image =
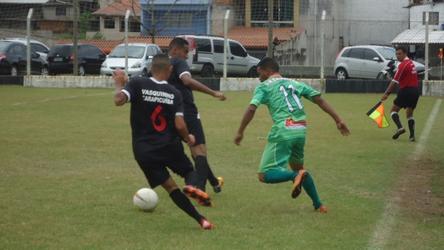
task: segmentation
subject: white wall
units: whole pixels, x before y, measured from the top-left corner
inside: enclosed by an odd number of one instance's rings
[[[428,12],[426,11],[435,12],[439,12],[439,25],[437,26],[431,26],[436,29],[440,29],[440,25],[444,23],[444,3],[437,3],[435,4],[428,4],[416,6],[413,6],[410,10],[410,25],[412,29],[417,28],[423,27],[423,12]]]
[[[333,65],[336,57],[342,46],[358,45],[363,44],[390,44],[394,37],[404,30],[408,28],[409,12],[407,7],[410,0],[337,0],[333,1],[327,0],[309,0],[308,3],[301,7],[306,9],[301,12],[301,24],[306,30],[308,44],[307,51],[308,58],[304,65],[316,65],[320,64],[319,54],[320,42],[320,17],[323,9],[327,10],[326,35],[325,47],[326,57],[326,65]],[[314,17],[315,10],[314,5],[315,1],[318,4],[317,9],[318,14],[316,20]]]

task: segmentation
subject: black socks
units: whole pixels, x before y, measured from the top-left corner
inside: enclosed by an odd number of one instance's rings
[[[186,197],[184,193],[179,190],[181,189],[175,189],[169,194],[171,198],[177,206],[190,216],[195,219],[199,224],[201,222],[199,221],[203,218],[192,204],[188,198]]]

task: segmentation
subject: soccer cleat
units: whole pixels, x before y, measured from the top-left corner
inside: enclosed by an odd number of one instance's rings
[[[302,188],[301,189],[304,180],[307,173],[305,170],[300,170],[298,174],[295,178],[293,184],[291,195],[292,198],[297,198],[301,192]]]
[[[410,136],[409,139],[411,142],[415,142],[416,141],[415,136]]]
[[[211,200],[208,194],[201,190],[190,185],[188,185],[183,188],[183,192],[188,196],[196,200],[200,205],[210,207],[212,206]]]
[[[392,137],[393,141],[394,140],[398,139],[400,135],[404,134],[406,131],[404,128],[399,128],[401,129],[398,129],[394,135]]]
[[[223,177],[217,177],[218,183],[217,185],[213,186],[213,189],[215,193],[220,193],[222,190],[222,186],[224,185],[224,181]]]
[[[314,210],[320,213],[327,213],[328,212],[328,208],[326,206],[322,205],[318,208]]]
[[[202,229],[206,230],[210,230],[214,229],[214,225],[205,218],[203,217],[200,221],[199,223]]]

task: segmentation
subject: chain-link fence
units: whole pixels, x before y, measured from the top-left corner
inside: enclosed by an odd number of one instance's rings
[[[271,51],[273,56],[284,66],[301,66],[304,71],[314,75],[319,74],[322,63],[325,68],[325,76],[332,77],[336,74],[334,66],[337,58],[344,47],[359,45],[381,46],[406,45],[412,58],[420,63],[425,63],[425,36],[424,13],[431,12],[430,26],[429,64],[432,68],[441,66],[441,59],[439,53],[444,41],[440,40],[443,20],[439,15],[444,9],[442,1],[434,1],[433,5],[423,1],[401,0],[377,0],[373,1],[355,0],[332,1],[328,0],[132,0],[36,0],[0,1],[0,38],[16,38],[25,39],[27,33],[26,26],[29,9],[34,9],[31,21],[31,38],[44,44],[46,49],[34,43],[31,48],[42,56],[58,44],[73,44],[77,39],[79,44],[90,44],[107,54],[119,44],[125,41],[125,14],[128,9],[131,14],[128,25],[128,42],[156,43],[161,49],[166,50],[172,37],[179,35],[203,35],[224,36],[224,17],[229,9],[230,13],[227,23],[227,37],[242,44],[250,56],[261,58]],[[74,68],[72,51],[66,58],[57,60],[70,60],[70,66]],[[47,63],[50,73],[57,73],[50,68],[53,58],[49,55]],[[88,73],[99,74],[100,69]],[[23,51],[17,49],[16,53],[23,55]],[[235,48],[227,48],[230,53]],[[212,54],[216,49],[209,48]],[[76,6],[79,14],[75,15]],[[325,12],[324,21],[321,15]],[[208,52],[205,47],[202,52]],[[387,56],[378,54],[379,57]],[[100,67],[99,62],[95,67]]]

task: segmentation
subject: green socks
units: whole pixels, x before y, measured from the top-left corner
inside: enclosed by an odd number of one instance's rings
[[[298,172],[290,170],[280,169],[274,169],[264,172],[264,182],[272,184],[290,181],[293,181],[296,176]],[[317,209],[322,205],[313,179],[310,174],[307,172],[302,186],[305,191],[311,199],[313,203],[314,208]]]
[[[311,199],[313,203],[314,208],[317,209],[322,205],[314,183],[313,179],[309,173],[307,172],[303,183],[302,185],[305,191]]]

